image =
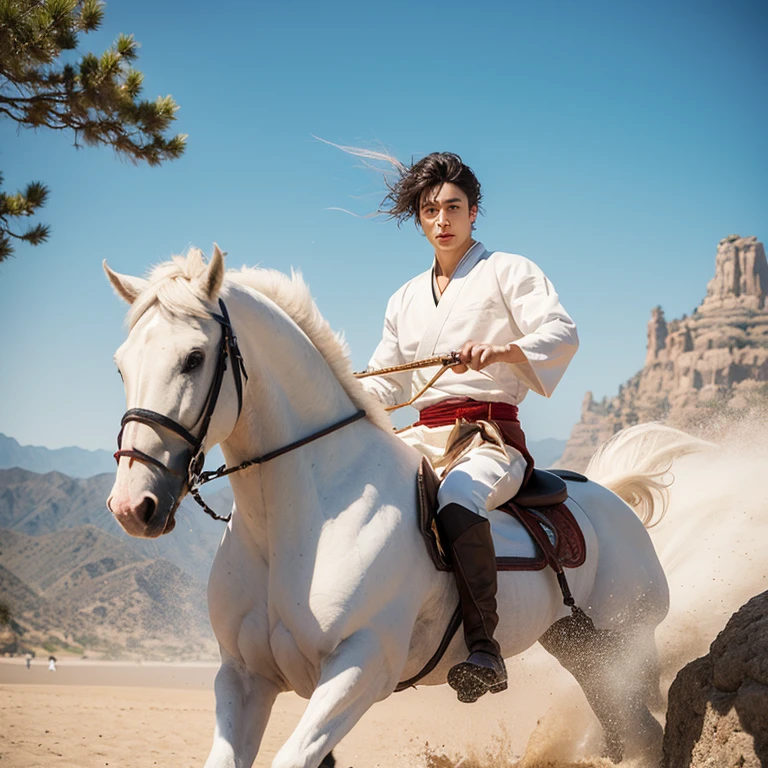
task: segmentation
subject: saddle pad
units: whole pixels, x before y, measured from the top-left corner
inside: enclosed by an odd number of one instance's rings
[[[522,507],[509,502],[488,513],[497,559],[497,566],[499,571],[520,570],[540,570],[550,564],[558,573],[565,567],[572,568],[582,565],[586,556],[586,547],[582,531],[565,503],[533,509]],[[427,459],[423,459],[417,478],[419,509],[419,527],[432,560],[438,570],[453,570],[451,565],[440,543],[435,520],[437,490],[439,482]]]
[[[549,565],[558,573],[564,568],[575,568],[581,566],[586,558],[586,545],[582,531],[565,502],[545,507],[527,508],[509,501],[498,510],[508,515],[508,520],[518,523],[525,531],[536,550],[533,556],[526,554],[508,554],[502,547],[493,524],[494,543],[497,547],[497,567],[498,571],[517,570],[537,570]],[[503,522],[499,527],[499,534],[508,528]]]

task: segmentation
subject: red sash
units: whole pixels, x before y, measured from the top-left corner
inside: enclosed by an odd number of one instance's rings
[[[471,422],[480,420],[495,421],[518,421],[518,406],[500,402],[486,402],[478,401],[467,398],[452,398],[421,410],[415,426],[426,426],[432,428],[454,424],[457,419],[463,419]]]
[[[522,454],[526,461],[527,467],[522,486],[526,484],[534,468],[534,460],[527,448],[525,436],[518,419],[518,406],[500,402],[488,402],[478,401],[468,398],[452,398],[420,410],[419,419],[413,426],[425,426],[429,428],[451,425],[459,419],[471,422],[481,420],[493,421],[497,426],[506,444],[514,448]]]

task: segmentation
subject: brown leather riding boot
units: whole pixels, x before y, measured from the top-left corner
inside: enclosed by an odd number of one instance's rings
[[[457,504],[448,504],[438,513],[438,522],[441,533],[450,550],[463,614],[465,641],[470,654],[466,661],[454,666],[448,673],[448,684],[456,690],[459,701],[471,703],[488,691],[495,693],[507,689],[507,676],[505,664],[493,635],[498,623],[496,596],[497,578],[495,552],[488,520]]]

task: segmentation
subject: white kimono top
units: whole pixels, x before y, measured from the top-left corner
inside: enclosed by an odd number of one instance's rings
[[[478,241],[467,252],[459,263],[439,301],[433,288],[433,269],[420,274],[401,287],[388,301],[382,339],[369,362],[369,370],[392,366],[459,349],[469,340],[497,345],[515,343],[525,354],[527,363],[496,363],[479,371],[469,370],[461,375],[448,370],[414,405],[419,410],[447,399],[461,397],[519,405],[530,389],[546,397],[550,397],[579,346],[575,324],[561,304],[552,284],[537,266],[523,256],[501,252],[489,252]],[[364,387],[385,404],[394,405],[407,401],[435,375],[436,367],[398,374],[362,379]]]

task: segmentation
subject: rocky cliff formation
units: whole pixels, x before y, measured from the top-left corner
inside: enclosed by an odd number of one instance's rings
[[[653,308],[648,326],[647,356],[644,368],[623,385],[616,396],[596,402],[588,391],[583,401],[581,420],[574,428],[559,465],[582,470],[596,448],[620,429],[634,424],[658,420],[700,433],[711,433],[724,416],[736,416],[768,402],[768,265],[763,245],[755,238],[732,235],[719,242],[715,264],[715,276],[708,284],[706,297],[690,316],[667,321],[661,307]]]

